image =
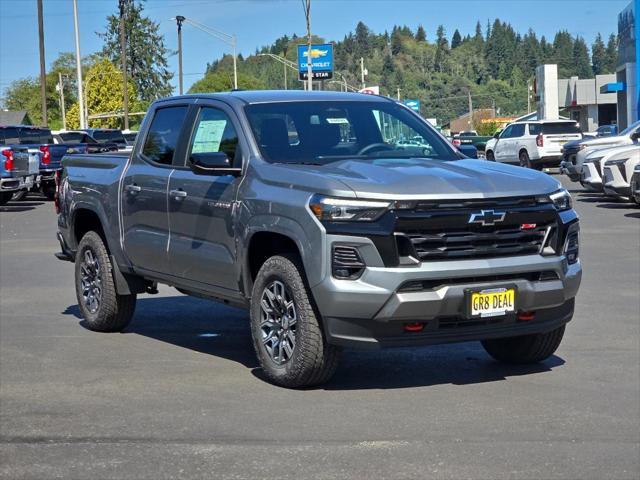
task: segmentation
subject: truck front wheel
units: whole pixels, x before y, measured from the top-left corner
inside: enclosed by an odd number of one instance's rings
[[[119,295],[116,290],[112,272],[113,267],[104,242],[98,233],[91,231],[83,236],[78,248],[75,261],[75,278],[76,294],[80,310],[88,328],[95,331],[106,332],[122,331],[129,323],[135,310],[136,294],[124,295]]]
[[[526,364],[541,362],[549,357],[556,351],[560,344],[566,327],[564,325],[554,330],[545,333],[525,335],[516,337],[493,339],[483,341],[482,344],[487,353],[497,360],[505,363]]]
[[[322,384],[330,379],[337,367],[340,349],[327,343],[324,337],[319,315],[314,307],[313,302],[303,277],[303,269],[298,258],[292,255],[277,255],[266,260],[257,274],[253,288],[250,313],[253,342],[257,357],[267,379],[273,383],[288,388],[304,387]]]

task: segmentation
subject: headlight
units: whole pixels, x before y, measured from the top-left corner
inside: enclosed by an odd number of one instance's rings
[[[321,221],[350,221],[371,222],[376,220],[382,216],[389,208],[392,202],[335,198],[327,197],[317,194],[310,199],[309,206],[313,214]]]
[[[549,197],[555,208],[559,211],[567,210],[572,208],[572,199],[570,193],[565,189],[561,189],[556,192],[552,193]]]

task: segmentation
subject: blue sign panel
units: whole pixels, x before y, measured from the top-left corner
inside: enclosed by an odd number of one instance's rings
[[[420,110],[420,101],[416,99],[408,99],[403,102],[406,106],[415,111],[419,112]]]
[[[308,57],[311,56],[312,74],[313,80],[323,80],[333,78],[333,46],[330,44],[320,44],[312,45],[310,52],[307,44],[298,44],[298,59],[299,79],[303,80],[307,79]]]

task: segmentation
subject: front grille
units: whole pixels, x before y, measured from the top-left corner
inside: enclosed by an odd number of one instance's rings
[[[534,197],[502,200],[478,200],[444,204],[434,209],[403,211],[397,210],[398,220],[396,231],[398,250],[403,251],[410,250],[409,254],[422,261],[496,257],[533,254],[540,253],[547,245],[556,224],[556,212],[550,204],[537,204]],[[484,225],[477,223],[469,223],[472,215],[488,211],[504,213],[504,218],[493,225]]]

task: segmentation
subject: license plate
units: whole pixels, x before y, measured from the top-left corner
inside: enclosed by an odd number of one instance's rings
[[[509,312],[515,312],[515,288],[494,288],[480,291],[468,291],[469,310],[470,316],[490,317],[503,315]]]

